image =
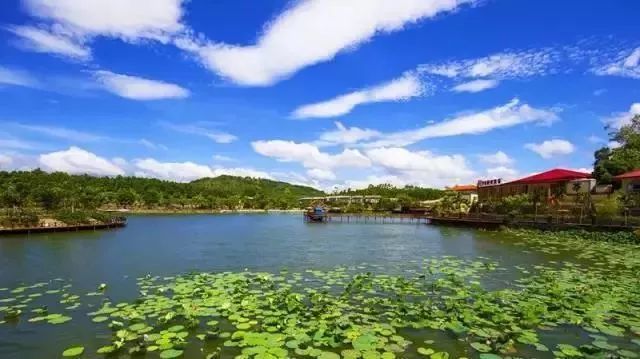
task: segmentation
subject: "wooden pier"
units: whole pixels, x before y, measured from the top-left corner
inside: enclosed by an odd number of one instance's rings
[[[556,217],[551,219],[540,217],[534,219],[526,218],[510,218],[504,215],[461,215],[439,216],[423,214],[367,213],[363,214],[353,213],[326,213],[317,222],[329,223],[333,222],[344,223],[409,224],[421,224],[466,227],[489,229],[496,229],[502,226],[548,230],[557,230],[580,229],[591,231],[631,231],[640,228],[633,224],[611,221],[600,221],[596,223],[585,223],[569,217]]]
[[[337,213],[327,213],[324,218],[324,222],[353,223],[358,223],[399,224],[424,224],[428,223],[428,218],[426,215],[406,214],[379,213],[361,214]]]

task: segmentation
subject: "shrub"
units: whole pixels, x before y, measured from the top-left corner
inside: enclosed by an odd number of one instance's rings
[[[620,213],[620,204],[616,196],[612,196],[605,199],[596,204],[596,214],[597,218],[611,219]]]

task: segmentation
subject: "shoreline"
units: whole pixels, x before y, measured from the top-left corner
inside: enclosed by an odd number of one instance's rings
[[[294,214],[303,213],[304,209],[273,209],[261,210],[257,209],[229,210],[215,210],[175,209],[131,209],[129,210],[102,210],[100,211],[111,213],[118,213],[124,215],[154,214],[180,215],[197,214],[257,214],[280,213],[290,213]]]
[[[42,226],[34,227],[18,227],[10,228],[0,227],[0,235],[30,234],[41,233],[70,232],[76,231],[97,230],[102,230],[120,228],[126,227],[127,223],[125,219],[124,221],[116,221],[108,223],[83,224],[75,225]]]

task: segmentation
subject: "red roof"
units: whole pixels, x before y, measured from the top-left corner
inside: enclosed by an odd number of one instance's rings
[[[621,175],[615,176],[612,178],[620,180],[621,179],[640,178],[640,169],[637,169],[635,170],[621,174]]]
[[[568,181],[579,179],[584,179],[591,178],[591,174],[582,172],[575,171],[564,169],[553,169],[548,171],[537,174],[517,180],[508,183],[511,184],[527,184],[550,183]]]
[[[456,185],[448,189],[450,190],[460,192],[475,191],[477,190],[477,186],[475,185]]]

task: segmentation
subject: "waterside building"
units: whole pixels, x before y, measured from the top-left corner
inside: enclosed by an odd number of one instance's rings
[[[589,173],[557,168],[505,183],[500,179],[478,182],[478,194],[480,202],[486,202],[497,201],[504,197],[522,194],[527,194],[538,193],[543,198],[552,198],[555,194],[560,193],[567,195],[575,195],[581,193],[589,193],[595,189],[596,182]]]

